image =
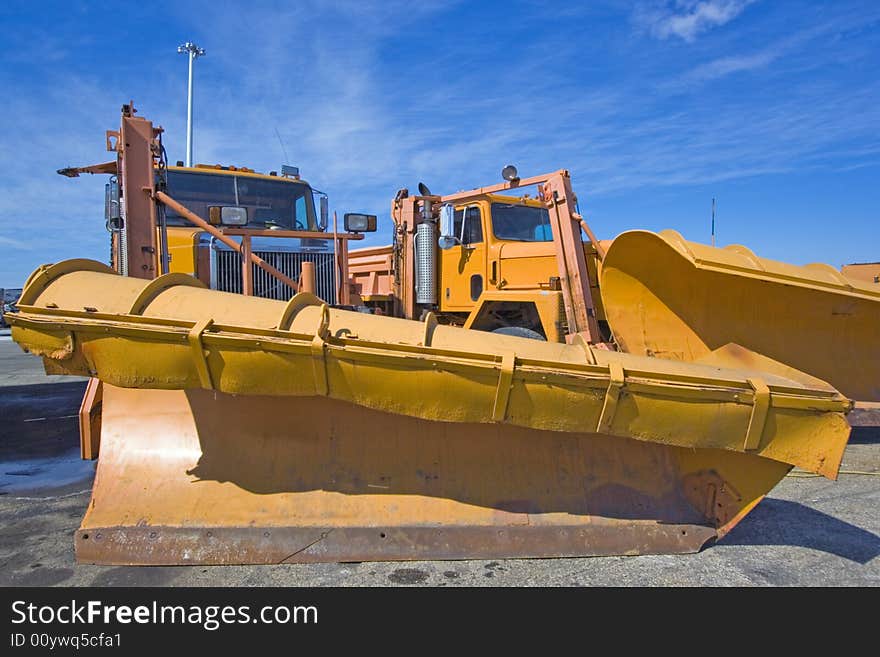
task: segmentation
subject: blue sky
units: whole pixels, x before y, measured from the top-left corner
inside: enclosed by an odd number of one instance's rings
[[[276,132],[282,137],[289,159],[314,186],[330,193],[331,209],[379,213],[380,231],[368,243],[386,243],[390,238],[389,202],[398,188],[424,181],[437,194],[498,181],[502,165],[514,162],[523,176],[568,167],[584,213],[598,235],[606,239],[630,228],[675,228],[692,240],[709,242],[711,197],[717,197],[717,243],[743,243],[764,257],[798,263],[880,261],[880,3],[713,0],[557,2],[415,2],[383,1],[75,3],[5,1],[0,8],[0,112],[4,128],[0,153],[0,286],[18,286],[37,265],[77,256],[107,260],[109,240],[102,219],[104,176],[67,179],[53,173],[61,166],[104,162],[103,131],[118,128],[119,105],[133,98],[141,114],[164,126],[170,160],[184,157],[186,60],[175,52],[179,43],[192,39],[208,51],[196,64],[195,160],[277,169],[284,159]]]

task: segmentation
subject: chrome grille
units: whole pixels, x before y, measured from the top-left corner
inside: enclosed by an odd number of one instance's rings
[[[306,261],[315,263],[316,277],[316,292],[319,297],[331,304],[336,304],[336,292],[334,282],[334,253],[302,253],[279,251],[262,251],[254,250],[255,254],[293,280],[298,281],[301,273],[302,262]],[[241,257],[236,251],[225,249],[212,249],[212,288],[223,291],[238,293],[243,293]],[[294,291],[257,266],[252,264],[252,273],[254,296],[286,301],[293,296]]]

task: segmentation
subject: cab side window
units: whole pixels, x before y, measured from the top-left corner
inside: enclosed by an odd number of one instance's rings
[[[469,206],[466,210],[460,209],[455,211],[454,216],[454,228],[456,236],[460,238],[463,244],[475,244],[483,242],[483,237],[480,208],[477,206]],[[462,222],[464,222],[464,229],[462,232]]]
[[[306,197],[304,195],[297,198],[294,207],[294,224],[293,228],[296,230],[309,230],[307,215]]]

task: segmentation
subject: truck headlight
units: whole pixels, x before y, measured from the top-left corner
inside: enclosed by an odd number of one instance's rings
[[[238,206],[213,206],[209,208],[209,219],[210,223],[216,225],[218,224],[230,226],[237,226],[246,225],[248,221],[247,212],[247,208]]]
[[[344,227],[347,232],[375,232],[377,229],[377,219],[376,215],[363,214],[359,213],[346,213],[344,216]]]

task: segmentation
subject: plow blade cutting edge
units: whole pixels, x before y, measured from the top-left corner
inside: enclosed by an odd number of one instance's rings
[[[13,320],[13,338],[24,348],[43,357],[48,371],[93,376],[104,381],[100,455],[91,503],[75,538],[79,561],[122,564],[245,563],[523,557],[687,552],[727,533],[794,465],[834,478],[850,431],[844,415],[852,404],[827,384],[732,344],[714,351],[701,363],[682,363],[594,349],[585,344],[556,344],[441,326],[431,316],[423,323],[333,309],[309,294],[298,294],[288,303],[207,290],[191,277],[170,274],[151,281],[122,277],[97,262],[78,260],[41,268],[30,277]]]
[[[827,264],[814,264],[801,267],[757,257],[748,248],[737,245],[717,248],[684,240],[679,233],[669,230],[658,233],[637,230],[623,233],[611,243],[602,266],[600,286],[605,311],[617,344],[626,352],[694,362],[724,344],[735,343],[825,380],[856,401],[880,402],[880,286],[848,277]]]

